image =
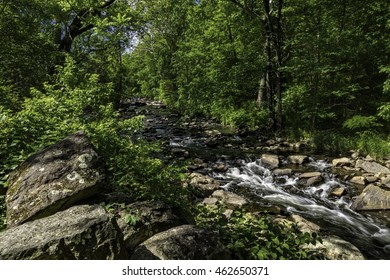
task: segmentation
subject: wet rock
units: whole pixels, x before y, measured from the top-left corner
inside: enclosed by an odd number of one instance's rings
[[[363,174],[363,178],[364,177],[366,182],[370,183],[374,183],[378,181],[379,179],[373,175],[371,174]]]
[[[359,158],[360,154],[359,151],[355,151],[357,152],[353,152],[351,155],[351,158],[355,160]]]
[[[369,173],[377,173],[390,174],[390,169],[378,163],[364,160],[357,160],[355,167],[358,168],[360,168]]]
[[[131,251],[138,245],[154,235],[158,233],[186,223],[185,218],[179,217],[172,207],[162,202],[154,201],[140,201],[125,206],[119,210],[116,216],[118,225],[124,236],[124,242],[127,250]]]
[[[292,174],[292,169],[275,169],[273,172],[275,176],[291,176]]]
[[[351,206],[351,208],[358,211],[361,210],[386,210],[390,209],[390,191],[384,190],[377,186],[371,184],[366,187],[363,191],[355,200]]]
[[[206,205],[213,206],[217,204],[219,200],[217,198],[213,197],[208,197],[204,199],[202,203]]]
[[[270,169],[275,169],[278,167],[279,167],[280,162],[279,159],[277,155],[267,154],[263,154],[261,157],[261,161],[262,165]]]
[[[323,181],[323,177],[321,176],[315,176],[317,177],[312,177],[308,179],[307,178],[306,185],[307,186],[312,186],[322,182]]]
[[[82,132],[78,132],[31,156],[14,171],[11,174],[9,180],[9,186],[6,197],[8,227],[12,227],[27,221],[52,215],[58,211],[65,209],[80,201],[102,192],[106,189],[105,176],[105,166],[101,159],[95,151],[87,137]]]
[[[30,260],[87,260],[126,259],[127,255],[124,248],[123,237],[114,218],[107,214],[103,207],[96,205],[83,205],[72,207],[66,210],[45,218],[40,219],[17,226],[0,233],[0,259],[8,259],[17,260],[21,259]]]
[[[316,224],[309,221],[298,215],[293,214],[292,216],[291,214],[291,218],[293,222],[297,223],[299,229],[303,232],[307,232],[311,233],[314,232],[318,233],[319,232],[321,228]]]
[[[220,201],[226,204],[227,207],[231,209],[241,208],[249,203],[248,202],[245,198],[244,198],[238,195],[228,191],[220,190],[216,190],[212,195],[212,197],[216,198]]]
[[[287,157],[288,162],[291,164],[296,164],[301,165],[308,162],[309,161],[309,157],[305,155],[291,155]]]
[[[362,176],[354,176],[350,181],[350,183],[358,185],[360,185],[364,186],[366,183],[366,181],[364,177]]]
[[[299,175],[299,178],[302,179],[302,178],[305,179],[310,178],[317,177],[321,176],[321,173],[319,172],[305,172],[307,173],[303,173]]]
[[[370,162],[375,160],[375,158],[368,154],[365,158],[366,161],[370,161]]]
[[[390,176],[384,176],[382,177],[381,177],[380,181],[383,187],[388,188],[390,188]]]
[[[218,163],[214,164],[212,168],[213,168],[214,171],[219,172],[226,172],[228,168],[225,164],[221,163]]]
[[[351,167],[353,163],[349,158],[345,157],[341,158],[337,158],[332,160],[332,163],[333,167],[342,167],[346,166]]]
[[[322,244],[318,242],[315,246],[311,245],[307,246],[311,249],[322,254],[326,259],[331,260],[363,260],[365,259],[363,255],[356,246],[344,240],[337,236],[331,235],[332,236],[323,237],[322,239],[323,243]]]
[[[177,157],[181,157],[185,158],[189,157],[189,152],[187,150],[180,148],[173,148],[171,151],[174,156]]]
[[[220,188],[220,183],[216,180],[208,176],[200,174],[201,173],[191,173],[189,177],[189,186],[190,186],[195,189],[199,196],[203,197],[207,197],[211,195],[212,193]]]
[[[207,136],[212,137],[216,137],[222,135],[222,134],[219,130],[213,129],[215,130],[206,130],[205,132]]]
[[[345,194],[346,189],[343,187],[338,187],[334,189],[331,193],[333,195],[339,197],[343,196],[344,192]]]
[[[307,187],[318,184],[319,183],[323,181],[323,177],[322,177],[320,172],[307,172],[299,175],[299,178],[298,183],[300,186]]]
[[[221,243],[217,234],[197,227],[192,225],[185,225],[173,228],[155,235],[144,242],[135,249],[134,253],[131,257],[132,260],[213,260],[217,260],[230,259],[229,251]]]

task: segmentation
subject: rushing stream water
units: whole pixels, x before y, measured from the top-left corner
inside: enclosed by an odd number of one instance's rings
[[[272,171],[263,166],[261,160],[245,162],[241,162],[241,166],[230,168],[227,172],[216,175],[216,177],[226,182],[225,189],[234,190],[238,188],[247,188],[252,198],[257,197],[259,203],[266,205],[277,205],[285,208],[290,213],[297,214],[325,227],[329,233],[337,235],[349,241],[358,247],[367,257],[376,259],[381,258],[388,258],[390,255],[390,229],[378,224],[371,218],[362,215],[350,209],[351,201],[343,196],[340,198],[336,198],[331,193],[334,188],[342,186],[349,189],[350,187],[336,178],[329,171],[330,165],[323,161],[316,161],[312,159],[310,164],[313,169],[321,171],[325,180],[319,185],[302,188],[298,183],[299,179],[296,175],[291,177],[285,176],[279,176],[276,178]]]
[[[356,212],[351,209],[352,197],[358,194],[355,187],[341,180],[331,172],[331,164],[327,161],[310,158],[310,161],[302,166],[288,166],[286,159],[281,164],[281,168],[293,168],[291,175],[276,176],[273,171],[265,167],[259,157],[263,151],[264,144],[253,146],[253,135],[246,136],[231,134],[225,136],[217,133],[213,136],[215,124],[209,121],[192,120],[188,123],[179,122],[177,115],[169,116],[165,110],[161,116],[161,109],[157,103],[152,106],[147,106],[139,112],[146,114],[146,137],[152,140],[162,140],[168,149],[184,149],[189,152],[189,157],[205,159],[209,167],[222,160],[227,169],[216,171],[211,168],[205,168],[201,171],[219,180],[225,189],[247,196],[252,203],[265,207],[273,205],[280,207],[289,213],[297,214],[321,226],[321,230],[326,234],[336,235],[354,244],[368,259],[390,259],[390,229],[379,219],[374,218],[370,215]],[[320,171],[323,181],[314,185],[302,187],[299,180],[299,174],[309,171]],[[336,196],[331,193],[338,187],[342,187],[349,195]]]

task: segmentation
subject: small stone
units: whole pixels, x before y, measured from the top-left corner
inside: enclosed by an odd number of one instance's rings
[[[276,169],[273,171],[275,176],[283,176],[288,175],[288,176],[292,175],[292,169]]]
[[[291,214],[291,219],[296,223],[298,224],[299,229],[303,232],[310,232],[308,233],[317,232],[317,234],[320,230],[320,226],[319,226],[316,224],[309,221],[298,215],[293,214],[292,216]]]
[[[338,187],[331,192],[332,195],[340,197],[345,193],[346,189],[343,187]]]
[[[367,161],[374,161],[375,160],[371,155],[367,155],[365,159]]]
[[[355,176],[350,180],[350,184],[351,183],[359,185],[363,185],[363,187],[366,183],[366,181],[364,177],[362,176]]]
[[[305,172],[307,173],[303,173],[299,175],[300,180],[301,179],[304,178],[308,178],[317,177],[321,176],[321,173],[319,172]]]
[[[378,178],[372,175],[364,175],[365,180],[369,183],[374,183],[378,181]]]
[[[306,186],[311,186],[322,182],[323,180],[322,176],[315,176],[317,177],[312,177],[308,179],[307,178]]]
[[[214,171],[221,172],[225,172],[228,168],[225,164],[221,163],[217,163],[214,165],[213,166]]]
[[[309,157],[305,155],[289,155],[287,159],[290,164],[296,164],[301,165],[309,161]]]
[[[171,151],[173,155],[179,157],[183,157],[187,158],[189,156],[189,152],[187,150],[179,148],[173,148]]]
[[[234,211],[235,210],[230,209],[226,209],[224,213],[223,214],[227,219],[231,219],[232,215]]]
[[[226,204],[228,208],[232,209],[241,208],[246,205],[248,204],[247,200],[244,198],[238,195],[228,191],[220,190],[216,190],[212,195],[212,197],[216,198]]]
[[[353,152],[351,156],[352,159],[357,159],[359,156],[359,152],[357,151],[355,152]]]
[[[216,180],[208,176],[200,174],[201,173],[193,173],[189,175],[190,179],[188,184],[199,192],[199,196],[206,197],[210,195],[216,190],[220,189],[220,183]]]
[[[194,160],[194,164],[198,165],[202,165],[204,163],[202,159],[198,158],[195,158]]]
[[[280,164],[279,159],[277,155],[267,154],[263,154],[261,157],[261,162],[264,166],[269,168],[271,169],[275,169],[280,166],[278,165]]]
[[[214,197],[208,197],[204,199],[202,203],[206,205],[208,205],[212,206],[217,204],[218,203],[218,199]]]
[[[339,167],[350,166],[348,167],[352,166],[352,162],[349,158],[345,157],[341,158],[337,158],[332,160],[332,163],[333,167]]]

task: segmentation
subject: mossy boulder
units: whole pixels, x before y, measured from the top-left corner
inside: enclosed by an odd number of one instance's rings
[[[0,259],[21,260],[95,260],[118,259],[126,259],[127,257],[123,241],[123,236],[114,218],[106,212],[104,208],[98,205],[81,205],[72,207],[48,217],[29,222],[9,229],[0,233]]]
[[[182,225],[157,234],[145,241],[136,248],[134,253],[130,258],[134,260],[154,260],[158,259],[163,260],[207,260],[230,259],[230,253],[220,241],[217,234],[192,225]]]
[[[105,165],[94,149],[88,138],[81,132],[77,132],[31,156],[10,174],[8,191],[6,195],[7,217],[7,226],[11,227],[39,218],[50,216],[58,211],[63,210],[73,205],[78,202],[104,191],[106,187],[105,178]]]
[[[157,201],[138,201],[119,208],[116,216],[117,218],[117,222],[124,235],[125,246],[128,251],[132,251],[138,245],[154,235],[158,233],[183,224],[190,222],[185,216],[177,214],[180,212],[165,203]]]

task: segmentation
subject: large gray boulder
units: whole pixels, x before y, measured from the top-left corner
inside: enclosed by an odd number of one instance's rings
[[[78,202],[101,192],[105,189],[105,166],[101,159],[95,151],[87,137],[82,132],[78,132],[31,156],[14,171],[10,174],[8,191],[6,195],[7,215],[7,219],[8,227],[12,227],[35,219],[45,217],[67,208]]]
[[[390,169],[378,163],[371,161],[361,160],[357,160],[355,167],[358,168],[360,168],[369,173],[377,173],[390,174]]]
[[[344,240],[337,236],[332,235],[328,236],[322,238],[322,244],[318,242],[314,245],[308,245],[307,247],[313,250],[318,254],[319,253],[323,255],[326,259],[331,260],[363,260],[365,259],[363,255],[358,248],[349,242]]]
[[[127,258],[123,242],[123,236],[118,227],[115,220],[107,213],[103,207],[96,205],[83,205],[72,207],[64,211],[59,212],[51,216],[26,223],[9,229],[0,233],[0,259],[8,259],[17,260],[21,259],[36,260],[74,260],[123,259]]]
[[[390,191],[386,191],[375,185],[371,184],[366,187],[363,191],[355,200],[351,206],[352,209],[357,210],[386,210],[390,209]]]
[[[128,251],[134,250],[135,247],[149,238],[158,233],[183,224],[187,222],[185,217],[181,218],[171,207],[164,203],[156,201],[140,201],[125,206],[118,211],[117,222],[124,236],[124,242]]]
[[[207,260],[230,259],[230,255],[227,249],[221,243],[217,234],[211,232],[192,225],[183,225],[160,233],[155,235],[138,246],[131,257],[134,260],[152,260],[156,259],[165,260]]]

